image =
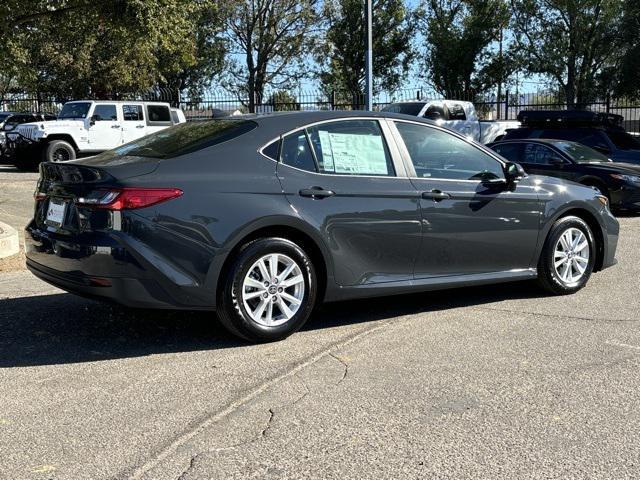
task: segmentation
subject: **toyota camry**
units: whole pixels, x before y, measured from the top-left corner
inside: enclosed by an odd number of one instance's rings
[[[306,112],[229,118],[182,124],[92,157],[74,161],[41,164],[33,218],[26,230],[27,266],[35,275],[69,292],[135,307],[217,311],[218,318],[233,334],[256,342],[284,338],[304,325],[317,303],[500,282],[534,279],[551,294],[570,294],[585,286],[592,273],[614,265],[619,226],[609,210],[607,198],[594,189],[556,178],[526,175],[520,165],[508,161],[495,152],[427,120],[385,112]]]

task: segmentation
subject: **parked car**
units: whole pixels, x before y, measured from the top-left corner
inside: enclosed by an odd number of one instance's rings
[[[523,127],[507,131],[503,139],[507,140],[531,138],[546,138],[578,142],[596,150],[617,162],[640,164],[640,139],[626,132],[622,127],[623,116],[585,111],[521,111],[518,116]]]
[[[596,188],[602,194],[609,198],[611,207],[618,209],[640,210],[640,166],[626,163],[613,162],[604,155],[584,145],[574,142],[546,139],[530,139],[525,140],[508,140],[487,145],[509,161],[520,163],[528,174],[546,175],[560,178]]]
[[[484,144],[490,143],[502,139],[507,129],[520,127],[520,122],[512,121],[489,121],[479,120],[474,104],[470,102],[451,100],[434,100],[430,101],[408,101],[389,104],[381,110],[385,112],[406,114],[435,121],[439,125],[449,128],[477,141]]]
[[[13,130],[17,125],[30,122],[55,120],[56,116],[52,114],[35,112],[0,112],[0,160],[5,159],[7,151],[6,148],[6,132]]]
[[[20,125],[7,134],[8,146],[12,151],[14,164],[20,169],[35,169],[41,161],[66,161],[108,150],[179,123],[186,122],[183,112],[171,112],[170,104],[159,102],[118,101],[102,101],[84,100],[65,103],[56,120],[31,122]]]
[[[27,267],[37,276],[68,291],[139,307],[216,310],[222,323],[234,334],[257,342],[286,337],[305,323],[316,303],[358,298],[535,278],[552,294],[571,294],[584,286],[593,272],[614,265],[619,225],[608,209],[606,198],[591,188],[547,176],[526,176],[522,168],[463,136],[425,120],[388,113],[324,111],[249,116],[185,123],[88,159],[42,163],[36,193],[35,215],[26,230]]]

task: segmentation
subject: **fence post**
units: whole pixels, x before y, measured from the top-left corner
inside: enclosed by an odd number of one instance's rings
[[[505,97],[504,104],[505,106],[504,115],[505,113],[504,118],[505,120],[509,120],[509,91],[508,88],[505,92]]]
[[[336,94],[335,89],[331,91],[331,100],[330,98],[331,104],[331,109],[332,111],[335,110],[336,100]]]
[[[606,97],[606,113],[609,114],[610,112],[611,100],[611,96],[610,92],[607,92]]]

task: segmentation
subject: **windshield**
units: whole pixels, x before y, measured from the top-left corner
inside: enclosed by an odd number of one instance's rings
[[[82,119],[86,118],[88,113],[91,106],[91,102],[74,102],[72,103],[68,103],[64,105],[59,115],[58,114],[58,119],[72,119],[70,118]]]
[[[608,131],[607,134],[616,147],[623,150],[635,150],[640,149],[640,142],[635,138],[629,134],[625,132],[621,131],[620,132]]]
[[[556,142],[555,145],[574,160],[578,163],[598,163],[610,161],[608,157],[597,151],[591,148],[581,144],[573,142]]]
[[[225,119],[183,123],[157,132],[96,156],[96,159],[106,160],[116,157],[143,157],[163,159],[176,157],[197,151],[235,138],[256,128],[257,124],[253,121]]]
[[[381,110],[385,112],[406,114],[413,116],[417,116],[425,105],[427,103],[417,102],[412,102],[408,103],[393,103],[386,106]]]

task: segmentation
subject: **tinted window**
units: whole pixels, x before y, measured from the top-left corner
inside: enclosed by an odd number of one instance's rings
[[[312,143],[318,164],[319,172],[331,174],[380,176],[393,176],[395,173],[390,155],[388,151],[378,122],[374,120],[347,120],[345,121],[330,122],[308,128],[308,133]]]
[[[59,119],[73,118],[84,119],[87,115],[92,104],[88,102],[75,102],[73,103],[68,103],[64,105],[58,117]]]
[[[316,167],[312,152],[307,139],[307,136],[304,130],[302,130],[284,137],[282,143],[281,160],[284,164],[307,171],[316,172]]]
[[[490,147],[500,155],[510,161],[515,162],[520,162],[520,156],[521,144],[503,143],[505,144],[497,144]]]
[[[606,133],[610,139],[615,146],[620,149],[625,150],[629,150],[640,149],[640,142],[632,136],[625,132],[615,132],[611,131]]]
[[[123,104],[123,115],[125,121],[143,121],[144,119],[143,110],[141,105],[131,105]]]
[[[170,116],[171,114],[171,119],[174,124],[176,124],[180,123],[180,120],[176,111],[172,110],[171,109]]]
[[[581,144],[573,142],[555,142],[554,145],[560,149],[574,160],[579,163],[608,162],[609,160],[606,156],[591,148]]]
[[[574,141],[593,148],[597,147],[605,150],[609,149],[607,142],[602,131],[594,129],[583,128],[581,129],[566,129],[548,130],[542,131],[539,137],[542,138],[549,138]]]
[[[528,164],[548,165],[552,164],[551,160],[555,157],[560,157],[553,150],[546,146],[538,144],[528,143],[524,145],[523,152],[522,162]]]
[[[417,116],[425,105],[425,103],[421,102],[409,102],[405,103],[393,103],[384,107],[382,111],[393,113],[398,113],[405,114],[413,116]]]
[[[500,178],[504,178],[502,166],[498,161],[466,141],[444,131],[425,126],[400,122],[396,122],[396,125],[407,148],[418,177],[464,180],[486,180]]]
[[[257,124],[251,121],[241,120],[210,120],[208,121],[183,123],[142,138],[101,154],[94,158],[101,160],[116,156],[133,156],[157,158],[163,159],[171,158],[198,151],[235,138],[256,128]]]
[[[446,119],[446,115],[443,106],[438,104],[431,104],[427,109],[424,115],[424,118],[435,120],[441,119],[444,120]]]
[[[262,154],[272,159],[277,161],[278,159],[280,144],[280,140],[278,140],[271,143],[267,146],[262,149]]]
[[[463,106],[460,104],[450,104],[448,105],[449,115],[449,120],[466,120],[466,115]]]
[[[116,106],[111,104],[98,104],[95,108],[92,116],[95,121],[106,121],[117,120],[117,115]]]
[[[161,105],[147,105],[148,120],[151,122],[171,122],[171,119],[169,107]]]

